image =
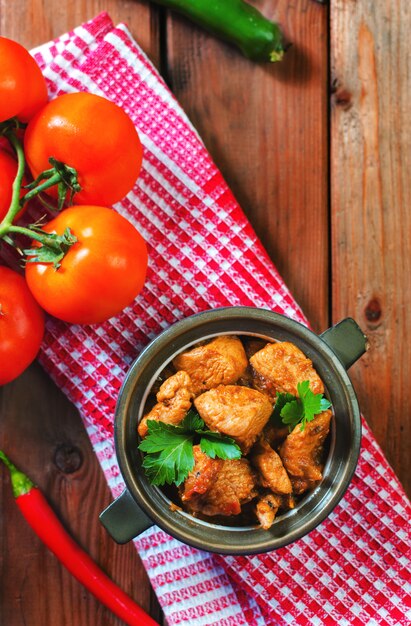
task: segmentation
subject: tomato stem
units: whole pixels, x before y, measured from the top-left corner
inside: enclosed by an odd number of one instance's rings
[[[26,188],[30,188],[26,195],[21,200],[27,201],[31,199],[43,191],[61,182],[62,178],[60,173],[55,171],[52,176],[39,185],[33,188],[26,186]]]
[[[77,171],[73,168],[58,160],[50,156],[49,161],[52,167],[44,171],[31,183],[24,188],[30,189],[24,198],[28,200],[45,190],[53,186],[57,186],[58,194],[58,210],[62,209],[66,201],[71,204],[75,194],[82,190],[78,180]]]
[[[20,203],[20,193],[25,167],[25,160],[23,148],[21,142],[12,130],[6,132],[5,136],[13,147],[16,153],[18,161],[18,166],[15,178],[12,187],[12,197],[9,209],[1,224],[2,226],[7,225],[11,225],[14,218],[21,208],[22,204],[26,201],[25,197],[22,198]]]
[[[10,243],[8,233],[22,234],[41,243],[41,247],[29,248],[22,251],[26,255],[25,262],[38,262],[49,263],[53,265],[56,270],[61,266],[60,262],[64,257],[73,244],[77,242],[77,238],[72,233],[68,227],[62,235],[51,233],[49,234],[34,225],[29,228],[13,225],[0,225],[0,239],[2,238]],[[10,244],[14,245],[13,240]]]
[[[54,235],[49,237],[46,233],[43,234],[30,228],[13,225],[8,226],[8,232],[13,233],[25,235],[30,238],[35,240],[41,243],[45,246],[53,249],[60,252],[60,245],[56,240]],[[2,230],[0,227],[0,237],[2,234]]]
[[[77,172],[73,169],[50,157],[52,168],[42,173],[38,179],[26,187],[30,189],[22,199],[20,196],[25,166],[25,159],[23,147],[15,133],[15,129],[8,126],[2,129],[2,133],[9,141],[16,153],[18,161],[17,171],[12,187],[12,199],[6,215],[0,223],[0,238],[12,245],[16,245],[9,235],[14,233],[24,235],[42,244],[40,248],[25,250],[24,253],[29,256],[26,260],[30,262],[39,261],[53,264],[56,269],[60,266],[60,262],[68,250],[77,240],[68,228],[62,235],[44,232],[36,223],[26,227],[13,225],[13,220],[23,205],[29,200],[46,189],[57,184],[59,189],[59,209],[63,206],[68,190],[71,198],[76,191],[80,190],[77,180]],[[37,185],[40,180],[44,181]]]
[[[54,215],[57,211],[58,213],[58,208],[50,202],[49,203],[41,192],[40,192],[37,197],[38,201],[49,211]]]

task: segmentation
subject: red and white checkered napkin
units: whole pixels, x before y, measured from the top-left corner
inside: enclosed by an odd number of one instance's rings
[[[118,495],[123,487],[116,460],[113,441],[113,416],[117,395],[127,369],[142,347],[168,325],[192,313],[222,305],[252,305],[273,309],[305,323],[305,319],[274,268],[185,114],[123,24],[116,28],[106,14],[33,51],[47,78],[51,96],[81,89],[108,97],[124,108],[135,123],[144,145],[143,171],[133,191],[115,208],[136,225],[149,244],[150,263],[146,287],[134,304],[117,317],[100,326],[80,327],[49,320],[40,359],[44,367],[79,409],[97,455],[114,495]],[[170,625],[187,621],[199,625],[280,624],[411,624],[410,555],[410,531],[411,509],[400,485],[365,424],[360,462],[348,493],[330,517],[306,537],[285,548],[269,554],[246,557],[220,557],[184,546],[155,527],[148,530],[135,542]]]

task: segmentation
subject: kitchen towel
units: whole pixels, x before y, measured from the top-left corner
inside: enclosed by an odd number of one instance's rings
[[[128,113],[138,129],[144,148],[143,171],[133,190],[114,208],[136,225],[148,243],[150,260],[146,287],[133,304],[116,317],[103,324],[90,327],[72,326],[50,318],[40,356],[41,363],[79,410],[114,497],[124,488],[117,464],[113,440],[113,418],[117,395],[128,367],[147,342],[172,323],[198,311],[225,305],[249,305],[273,309],[303,323],[307,321],[271,262],[197,134],[170,91],[124,25],[114,26],[106,13],[32,52],[46,76],[51,97],[71,91],[89,91],[112,99]],[[364,422],[361,458],[350,488],[331,516],[309,535],[276,552],[248,557],[215,556],[183,545],[156,527],[147,530],[135,543],[170,625],[190,621],[192,625],[337,624],[411,625],[410,552],[411,507],[399,483]]]

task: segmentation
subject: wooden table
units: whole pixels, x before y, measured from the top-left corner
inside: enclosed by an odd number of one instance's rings
[[[16,39],[28,47],[39,45],[107,9],[115,22],[124,21],[161,72],[200,133],[267,250],[318,332],[347,315],[354,317],[368,334],[371,350],[351,371],[363,412],[390,462],[410,494],[411,396],[409,392],[411,372],[408,341],[411,328],[411,271],[408,248],[411,234],[411,127],[410,123],[411,65],[409,0],[332,0],[330,6],[311,0],[261,0],[254,2],[266,15],[279,20],[293,45],[281,66],[257,66],[190,23],[144,1],[120,0],[69,2],[51,0],[45,5],[34,0],[18,0],[0,5],[0,34]],[[158,620],[162,616],[133,546],[116,547],[96,520],[111,498],[77,412],[36,363],[23,376],[0,390],[0,442],[12,458],[34,476],[72,533],[114,579]],[[121,624],[65,572],[29,529],[12,501],[8,476],[0,472],[0,623],[9,626],[112,626]]]

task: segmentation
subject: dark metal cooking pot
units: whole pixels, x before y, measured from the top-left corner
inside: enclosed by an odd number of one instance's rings
[[[228,307],[208,311],[191,316],[171,326],[150,343],[132,365],[120,392],[115,416],[115,441],[119,465],[127,488],[100,516],[101,522],[118,544],[127,542],[155,523],[181,541],[201,549],[228,554],[251,554],[274,550],[292,542],[308,533],[329,515],[346,491],[356,466],[360,450],[361,428],[360,414],[355,392],[346,371],[367,349],[366,338],[354,320],[348,318],[318,336],[301,324],[272,311],[250,307]],[[200,520],[181,510],[173,510],[170,501],[160,489],[150,484],[141,466],[142,456],[138,449],[137,425],[142,416],[148,394],[159,373],[177,354],[200,341],[224,334],[249,335],[269,340],[290,341],[297,345],[313,363],[326,388],[326,393],[332,403],[334,414],[331,431],[331,441],[321,483],[303,498],[294,509],[278,516],[270,530],[264,530],[256,526],[239,527],[218,525]]]

